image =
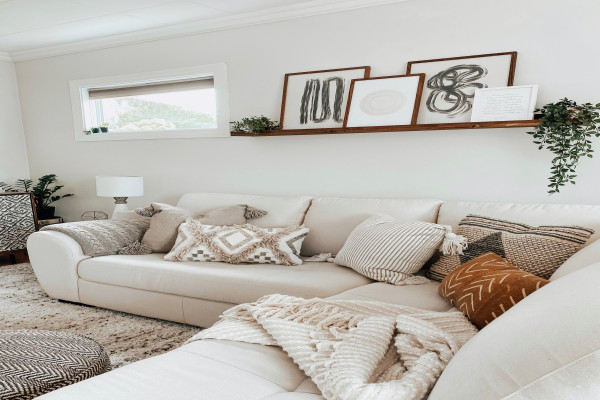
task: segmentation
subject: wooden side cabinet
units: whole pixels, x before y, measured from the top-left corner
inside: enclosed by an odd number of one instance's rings
[[[11,192],[9,193],[0,193],[0,255],[10,255],[13,263],[15,262],[15,254],[22,252],[26,252],[26,244],[28,236],[39,229],[33,195],[32,193],[24,192]]]

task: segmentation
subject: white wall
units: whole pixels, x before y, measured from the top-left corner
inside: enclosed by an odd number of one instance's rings
[[[15,69],[14,64],[6,61],[0,61],[0,180],[11,184],[16,179],[29,177],[29,170],[21,114]]]
[[[188,66],[225,61],[228,66],[232,119],[261,114],[278,118],[284,73],[371,64],[373,76],[404,73],[407,61],[515,50],[519,52],[515,84],[540,84],[539,105],[567,96],[578,101],[598,101],[600,81],[596,79],[600,55],[594,48],[599,32],[600,3],[584,0],[505,0],[496,2],[475,0],[413,0],[403,3],[159,41],[18,63],[17,68],[32,176],[55,172],[76,196],[58,203],[59,213],[73,220],[86,210],[111,210],[111,200],[94,197],[94,176],[101,174],[143,175],[146,180],[146,197],[129,201],[134,207],[152,201],[175,201],[182,193],[191,191],[391,197],[417,197],[524,202],[600,203],[600,189],[596,172],[600,167],[600,157],[581,161],[577,185],[565,188],[564,193],[549,198],[545,192],[551,154],[538,151],[524,128],[259,138],[190,139],[99,142],[74,142],[68,80]]]

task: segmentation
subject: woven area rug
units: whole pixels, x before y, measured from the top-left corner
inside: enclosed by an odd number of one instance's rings
[[[39,284],[29,263],[0,266],[0,329],[40,329],[74,333],[91,338],[101,344],[109,354],[113,368],[163,353],[178,347],[202,328],[133,315],[90,306],[60,302],[47,296]]]

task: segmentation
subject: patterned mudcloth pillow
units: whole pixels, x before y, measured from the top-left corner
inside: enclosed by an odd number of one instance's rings
[[[364,221],[353,230],[342,248],[333,261],[337,264],[352,268],[359,273],[372,279],[397,285],[424,283],[429,282],[426,278],[413,276],[435,253],[447,236],[455,239],[459,237],[450,233],[450,227],[419,221],[400,223],[390,216],[382,214],[377,214]]]
[[[468,241],[468,247],[463,254],[442,256],[429,270],[428,276],[433,279],[441,281],[447,274],[462,264],[488,252],[493,252],[503,257],[511,264],[522,270],[543,278],[548,279],[558,267],[583,246],[594,232],[593,230],[576,226],[542,226],[538,227],[475,215],[469,215],[459,222],[458,234],[466,237]]]
[[[303,240],[308,235],[309,229],[299,226],[279,228],[262,228],[247,224],[242,225],[224,226],[207,225],[195,219],[189,219],[184,223],[180,225],[176,242],[172,250],[163,258],[168,261],[218,261],[230,263],[267,263],[283,265],[301,265],[302,261],[299,256]]]
[[[520,270],[507,262],[499,255],[492,253],[486,253],[456,268],[443,279],[438,290],[439,294],[446,299],[466,316],[477,328],[481,329],[527,296],[550,282],[534,275]]]

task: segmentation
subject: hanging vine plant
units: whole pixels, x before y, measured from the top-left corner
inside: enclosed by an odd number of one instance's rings
[[[565,98],[555,103],[550,103],[535,111],[542,114],[539,125],[535,127],[533,131],[527,133],[533,136],[535,142],[540,150],[546,148],[556,155],[552,162],[548,188],[548,194],[559,193],[560,189],[568,183],[575,184],[576,168],[581,157],[593,158],[592,137],[600,137],[600,104],[594,105],[590,103],[578,104],[574,101]]]

